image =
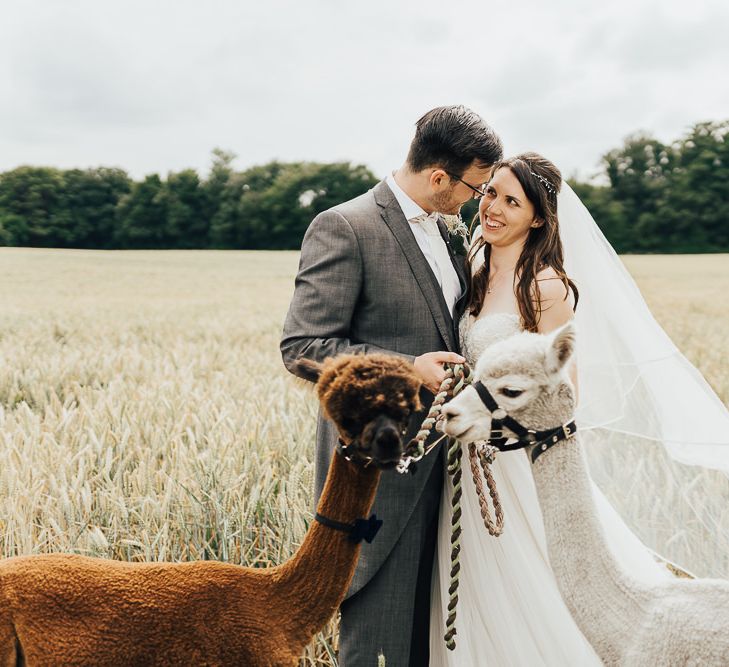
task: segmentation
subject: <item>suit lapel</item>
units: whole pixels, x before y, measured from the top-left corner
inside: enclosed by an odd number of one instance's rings
[[[461,289],[461,295],[454,307],[453,330],[454,337],[456,344],[456,348],[460,350],[459,329],[460,318],[465,308],[467,302],[468,290],[468,276],[465,257],[458,256],[453,249],[448,232],[447,227],[443,219],[439,215],[438,222],[438,227],[443,239],[446,244],[451,261],[458,276]]]
[[[373,192],[383,219],[400,245],[417,283],[427,303],[437,327],[449,351],[455,351],[457,344],[453,328],[453,322],[443,296],[442,291],[410,228],[394,195],[383,180],[375,187]]]

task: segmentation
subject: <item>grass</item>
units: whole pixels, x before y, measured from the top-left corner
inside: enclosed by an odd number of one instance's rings
[[[140,251],[114,252],[0,249],[0,553],[4,556],[61,550],[127,560],[184,560],[214,558],[254,566],[278,564],[292,555],[310,523],[316,402],[310,389],[287,374],[280,361],[277,343],[292,290],[299,255],[291,252]],[[729,576],[725,540],[729,530],[729,489],[722,475],[674,469],[656,447],[648,453],[634,444],[590,455],[596,478],[611,498],[642,529],[641,537],[674,559],[703,557],[700,572]],[[729,260],[719,256],[625,257],[655,314],[682,351],[698,366],[726,404],[729,400],[729,316],[721,306],[729,292]],[[336,630],[334,622],[306,652],[302,665],[335,665]],[[653,462],[680,484],[646,490],[636,470]],[[676,517],[660,514],[668,506],[682,508]],[[700,522],[690,507],[700,504]]]

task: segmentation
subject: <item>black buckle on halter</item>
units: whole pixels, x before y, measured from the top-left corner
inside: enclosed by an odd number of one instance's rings
[[[562,440],[567,440],[573,437],[578,429],[574,420],[559,427],[542,431],[526,428],[506,413],[504,409],[500,407],[486,387],[482,382],[478,381],[472,384],[485,406],[492,414],[499,410],[504,414],[492,420],[492,430],[487,443],[501,451],[512,451],[532,446],[531,459],[533,464],[540,455]],[[504,425],[518,437],[510,438],[504,436]],[[515,442],[507,442],[512,439]]]
[[[575,435],[577,428],[575,420],[550,431],[544,432],[544,436],[540,440],[536,447],[534,447],[531,453],[531,460],[533,464],[540,455],[552,448],[553,446],[562,441],[571,439]]]
[[[501,420],[495,419],[492,418],[491,426],[491,430],[489,440],[499,440],[503,439],[506,440],[507,438],[505,437],[504,430]]]

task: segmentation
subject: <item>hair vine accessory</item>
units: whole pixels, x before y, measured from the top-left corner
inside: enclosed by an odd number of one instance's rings
[[[544,177],[531,170],[530,169],[530,173],[540,181],[545,187],[550,194],[556,194],[556,190],[554,186]]]

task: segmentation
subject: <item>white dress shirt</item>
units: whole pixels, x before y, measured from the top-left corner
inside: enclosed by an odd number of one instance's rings
[[[431,268],[441,288],[444,298],[453,318],[455,305],[462,293],[458,275],[451,261],[447,247],[438,229],[435,214],[431,214],[428,219],[421,222],[410,222],[414,218],[427,214],[417,203],[413,201],[397,183],[392,173],[387,175],[386,182],[392,191],[410,226],[419,247]]]

